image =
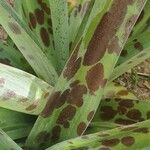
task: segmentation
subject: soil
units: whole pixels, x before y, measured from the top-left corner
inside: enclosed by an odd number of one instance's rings
[[[143,63],[142,63],[135,67],[130,71],[124,74],[115,81],[126,87],[136,95],[139,99],[144,100],[150,100],[150,59],[145,60]]]

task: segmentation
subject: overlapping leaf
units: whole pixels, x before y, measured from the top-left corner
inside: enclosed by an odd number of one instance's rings
[[[18,150],[22,150],[22,148],[17,145],[7,134],[0,129],[0,148],[4,150],[8,150],[13,149]]]
[[[98,9],[99,13],[95,14],[91,13],[90,17],[94,18],[92,24],[91,22],[87,23],[87,26],[80,44],[73,53],[70,58],[65,68],[56,85],[52,94],[49,99],[45,108],[36,122],[34,127],[31,132],[27,141],[27,147],[34,149],[43,149],[49,145],[59,141],[80,135],[84,132],[93,116],[96,109],[99,103],[103,93],[103,88],[105,84],[111,73],[112,68],[114,67],[123,46],[136,20],[146,1],[119,1],[115,0],[113,1],[109,0],[107,1],[101,1],[101,8]],[[74,100],[76,94],[78,100],[76,103]],[[51,140],[46,141],[44,137]],[[98,7],[98,6],[93,7],[93,10]],[[118,13],[120,18],[118,20]],[[96,27],[94,35],[93,32]],[[92,34],[93,37],[91,41]],[[98,26],[96,29],[97,24]]]
[[[142,149],[149,149],[150,147],[149,143],[150,137],[150,129],[149,125],[150,121],[148,120],[132,125],[130,125],[123,127],[121,127],[106,131],[83,136],[73,139],[71,139],[55,145],[45,150],[50,150],[61,149],[65,150],[80,149],[85,149],[89,150],[93,149],[96,150],[100,149],[123,150],[130,150],[137,149],[135,150]]]
[[[1,13],[0,22],[9,35],[11,37],[18,48],[30,64],[39,77],[43,79],[48,82],[48,83],[53,84],[55,83],[58,77],[58,76],[52,64],[45,54],[42,51],[39,43],[37,39],[32,33],[28,27],[24,24],[10,6],[3,0],[1,1],[0,2],[0,7]]]
[[[45,106],[46,100],[46,96],[49,96],[47,95],[51,90],[51,86],[39,79],[34,76],[20,70],[1,64],[0,65],[0,106],[4,108],[6,108],[17,111],[22,112],[35,114],[39,114],[40,113],[42,108]]]

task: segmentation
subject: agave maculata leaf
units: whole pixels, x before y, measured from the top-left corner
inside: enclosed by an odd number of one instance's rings
[[[54,89],[50,85],[43,81],[32,75],[17,69],[1,64],[0,65],[0,107],[1,107],[29,114],[35,115],[39,115],[42,111],[44,107],[46,105],[46,101],[48,94]],[[103,96],[104,100],[106,98],[112,98],[131,99],[137,99],[135,95],[130,92],[124,87],[115,83],[109,83],[104,90]]]
[[[18,139],[20,139],[24,137],[28,137],[27,136],[32,127],[36,117],[30,116],[32,115],[28,115],[21,113],[20,113],[13,111],[2,108],[0,108],[0,128],[8,134],[8,136],[10,136],[13,140]]]
[[[101,4],[99,8],[99,14],[95,16],[92,23],[87,23],[86,31],[83,36],[81,41],[77,48],[74,50],[55,87],[52,94],[50,96],[46,105],[44,109],[37,120],[28,138],[26,146],[32,149],[43,149],[48,146],[55,143],[69,138],[78,136],[83,134],[90,122],[100,102],[106,82],[110,76],[113,69],[119,56],[119,55],[138,16],[143,8],[146,1],[140,0],[127,1],[121,0],[109,0],[105,1],[101,0]],[[92,12],[90,17],[93,15]],[[91,41],[92,34],[93,36]],[[96,29],[94,33],[95,27]]]
[[[121,75],[126,72],[130,69],[139,64],[145,60],[149,58],[150,58],[150,47],[143,49],[142,51],[138,53],[128,60],[126,60],[126,61],[115,68],[111,76],[109,81],[112,81]],[[132,47],[131,45],[131,49],[132,51]]]
[[[10,149],[17,150],[24,150],[16,144],[5,132],[0,129],[0,149],[3,150],[12,150]]]
[[[126,99],[130,99],[137,100],[137,97],[130,91],[125,87],[124,87],[121,85],[114,82],[109,83],[106,87],[105,87],[103,95],[103,99],[114,98]]]
[[[18,48],[27,60],[39,77],[43,79],[49,83],[54,85],[58,77],[57,73],[56,72],[50,61],[47,57],[42,51],[39,43],[36,39],[36,38],[32,33],[28,27],[22,22],[15,12],[5,1],[6,0],[1,0],[0,3],[0,7],[1,13],[0,22],[9,35],[11,37]]]
[[[51,12],[52,26],[52,28],[54,40],[55,53],[53,54],[57,57],[55,57],[57,60],[57,69],[60,74],[61,72],[64,67],[67,60],[69,56],[69,33],[68,16],[68,8],[67,1],[65,0],[49,0]]]
[[[1,63],[12,66],[25,71],[32,73],[34,73],[34,72],[23,56],[21,53],[12,46],[8,45],[10,44],[5,44],[0,42],[0,63]]]
[[[69,14],[69,31],[70,47],[73,45],[71,44],[75,45],[79,42],[76,41],[80,41],[81,36],[83,32],[85,26],[87,22],[90,12],[95,1],[96,0],[76,0],[78,1],[74,0],[68,0],[69,8],[72,11]]]
[[[149,54],[150,48],[150,43],[149,45],[150,35],[150,27],[149,29],[150,24],[148,24],[150,17],[150,1],[147,1],[146,5],[140,15],[132,31],[132,33],[127,42],[123,50],[117,63],[117,67],[112,76],[114,76],[114,77],[110,79],[112,80],[116,78],[120,75],[127,71],[133,67],[137,65],[146,59],[150,57],[150,52]]]
[[[45,105],[46,103],[46,97],[51,90],[51,86],[40,79],[32,75],[17,69],[1,64],[0,65],[0,106],[4,108],[6,108],[17,111],[26,113],[39,114]],[[40,103],[40,105],[37,104]]]
[[[99,124],[102,122],[107,122],[109,125],[109,121],[111,123],[122,125],[127,125],[132,124],[143,121],[149,119],[150,119],[150,102],[147,100],[140,100],[122,99],[106,99],[102,101],[93,119],[93,122],[99,122]]]
[[[103,150],[103,149],[120,150],[139,150],[144,149],[148,150],[150,147],[149,140],[150,142],[150,125],[149,127],[150,121],[148,120],[132,125],[124,126],[125,127],[120,127],[110,130],[87,135],[82,136],[74,139],[70,139],[66,141],[59,143],[45,150],[54,150],[59,149],[68,150],[79,149],[96,150],[99,148]]]
[[[22,0],[24,1],[20,0],[15,1],[13,2],[14,4],[14,8],[17,13],[22,19],[26,20],[25,15],[24,17],[24,12],[23,3],[26,1]]]
[[[141,14],[136,23],[134,28],[133,29],[132,33],[131,34],[131,35],[133,38],[144,32],[150,32],[150,1],[147,1],[147,2],[144,8],[141,13]]]
[[[148,43],[146,45],[143,43],[148,41],[146,40],[145,42],[145,37],[141,43],[141,36],[143,37],[145,36],[143,35],[148,36],[147,38],[149,38],[148,33],[150,33],[150,25],[149,21],[150,17],[150,1],[147,1],[147,2],[138,19],[133,29],[126,45],[125,46],[124,50],[122,52],[120,57],[118,61],[118,65],[119,64],[126,61],[126,59],[128,59],[139,52],[145,48],[146,48]],[[130,48],[133,43],[133,47],[132,52]],[[140,41],[138,41],[138,39],[139,37],[140,39]],[[143,45],[143,49],[142,47]],[[129,46],[129,50],[128,48]]]
[[[33,1],[28,0],[24,0],[22,3],[22,8],[23,12],[22,16],[25,16],[25,20],[29,26],[32,32],[34,32],[34,33],[38,39],[42,48],[43,53],[47,56],[47,58],[51,60],[52,63],[55,67],[59,64],[56,64],[56,58],[54,55],[53,35],[52,30],[51,14],[49,2],[48,0],[39,1],[37,0],[31,0]],[[17,0],[16,3],[18,3]]]

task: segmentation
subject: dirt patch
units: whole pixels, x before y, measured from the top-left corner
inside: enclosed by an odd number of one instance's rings
[[[146,60],[142,63],[137,66],[131,70],[131,71],[124,74],[115,81],[126,87],[135,94],[138,98],[143,100],[147,99],[150,100],[150,59],[148,59]]]

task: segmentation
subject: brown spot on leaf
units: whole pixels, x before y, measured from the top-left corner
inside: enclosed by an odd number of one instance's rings
[[[129,136],[125,136],[127,137],[123,137],[121,140],[121,143],[125,145],[125,146],[129,146],[128,147],[133,145],[135,141],[134,137]]]
[[[110,106],[103,106],[101,107],[101,111],[100,115],[101,119],[106,121],[109,120],[113,119],[117,113],[117,111],[116,110],[112,110],[114,109]]]
[[[50,94],[50,92],[48,92],[44,94],[44,99],[46,99]]]
[[[16,95],[16,93],[15,92],[11,90],[7,90],[4,94],[3,97],[4,95],[4,99],[14,98]]]
[[[146,115],[148,120],[149,118],[150,120],[150,111],[148,111]]]
[[[76,111],[76,108],[74,106],[70,105],[67,106],[63,109],[59,115],[58,120],[57,118],[57,123],[62,125],[67,128],[69,127],[69,121],[72,120],[75,115]]]
[[[11,61],[9,59],[5,58],[4,59],[0,59],[0,63],[11,66]]]
[[[128,53],[126,49],[123,49],[120,56],[124,57],[127,56]]]
[[[91,113],[90,111],[87,117],[87,120],[90,121],[91,121],[92,117],[93,118],[95,111],[91,111]]]
[[[77,128],[77,134],[80,136],[86,128],[86,123],[85,122],[81,122],[81,124],[80,122]]]
[[[47,131],[43,131],[41,132],[37,135],[36,140],[38,143],[44,143],[48,141],[50,137],[50,135]]]
[[[87,93],[87,89],[85,85],[81,85],[77,84],[75,85],[74,83],[74,85],[71,89],[69,96],[67,100],[68,103],[71,104],[78,106],[76,107],[81,107],[83,104],[83,95]]]
[[[50,15],[50,9],[47,5],[47,4],[43,2],[42,4],[41,2],[41,6],[44,11],[49,15]]]
[[[124,125],[128,125],[136,123],[135,121],[127,119],[125,119],[119,118],[115,120],[115,123]]]
[[[52,22],[51,18],[48,18],[47,22],[49,26],[53,27],[52,26]]]
[[[90,69],[87,73],[86,78],[87,85],[88,87],[91,92],[92,93],[99,89],[99,87],[104,87],[104,86],[106,83],[106,79],[104,79],[104,69],[102,64],[100,63],[97,64]]]
[[[40,32],[41,38],[43,42],[46,47],[49,47],[50,43],[49,35],[47,30],[43,27],[40,29]]]
[[[29,13],[29,16],[30,22],[33,28],[36,28],[36,19],[33,13]]]
[[[38,24],[40,24],[40,25],[44,24],[44,11],[39,9],[35,9],[35,14]]]
[[[37,106],[36,104],[32,104],[26,108],[27,111],[31,111],[35,109]]]
[[[69,80],[75,75],[80,67],[81,63],[81,59],[82,60],[80,56],[79,58],[77,57],[81,42],[80,41],[72,55],[71,56],[70,60],[69,61],[66,66],[66,67],[63,73],[64,77],[68,79]]]
[[[0,78],[0,87],[3,87],[5,83],[5,79],[4,78]]]
[[[115,0],[109,12],[105,13],[104,17],[102,19],[96,29],[94,33],[93,37],[90,42],[84,57],[83,65],[92,65],[98,62],[104,55],[108,47],[108,52],[111,53],[116,53],[118,54],[121,48],[120,47],[118,44],[118,39],[115,35],[119,26],[121,25],[126,14],[127,8],[127,6],[133,2],[133,0],[124,0],[126,1]]]
[[[52,130],[52,134],[51,138],[52,142],[56,142],[59,138],[60,137],[61,127],[57,125],[58,126],[54,126]]]
[[[128,95],[128,91],[126,90],[122,90],[118,92],[117,91],[116,95],[121,96],[127,96]]]
[[[120,140],[116,138],[112,139],[105,139],[101,141],[103,143],[101,144],[107,146],[111,147],[116,146],[118,143],[119,145]]]
[[[69,95],[70,89],[66,89],[61,95],[58,100],[59,101],[56,106],[58,108],[62,106],[65,102],[66,101],[67,101]]]
[[[132,108],[134,105],[133,101],[128,99],[124,100],[119,101],[119,105],[123,107],[130,108]]]
[[[78,80],[76,80],[70,84],[70,87],[73,87],[79,84],[81,82]]]
[[[149,132],[148,128],[144,127],[136,129],[135,128],[134,132],[143,133],[149,133]]]
[[[129,111],[126,116],[131,119],[136,120],[140,120],[142,115],[141,112],[137,109],[133,109]]]
[[[134,45],[134,46],[137,50],[142,51],[144,49],[142,44],[140,42],[136,42]]]
[[[48,100],[46,105],[44,109],[41,114],[42,117],[47,117],[52,114],[52,113],[57,105],[58,105],[59,101],[58,101],[61,94],[59,91],[57,92],[53,92]]]
[[[17,34],[21,34],[21,30],[18,24],[14,22],[8,22],[8,26],[13,33]]]
[[[117,110],[120,115],[122,115],[126,114],[127,110],[127,108],[123,106],[119,106],[118,105]]]

